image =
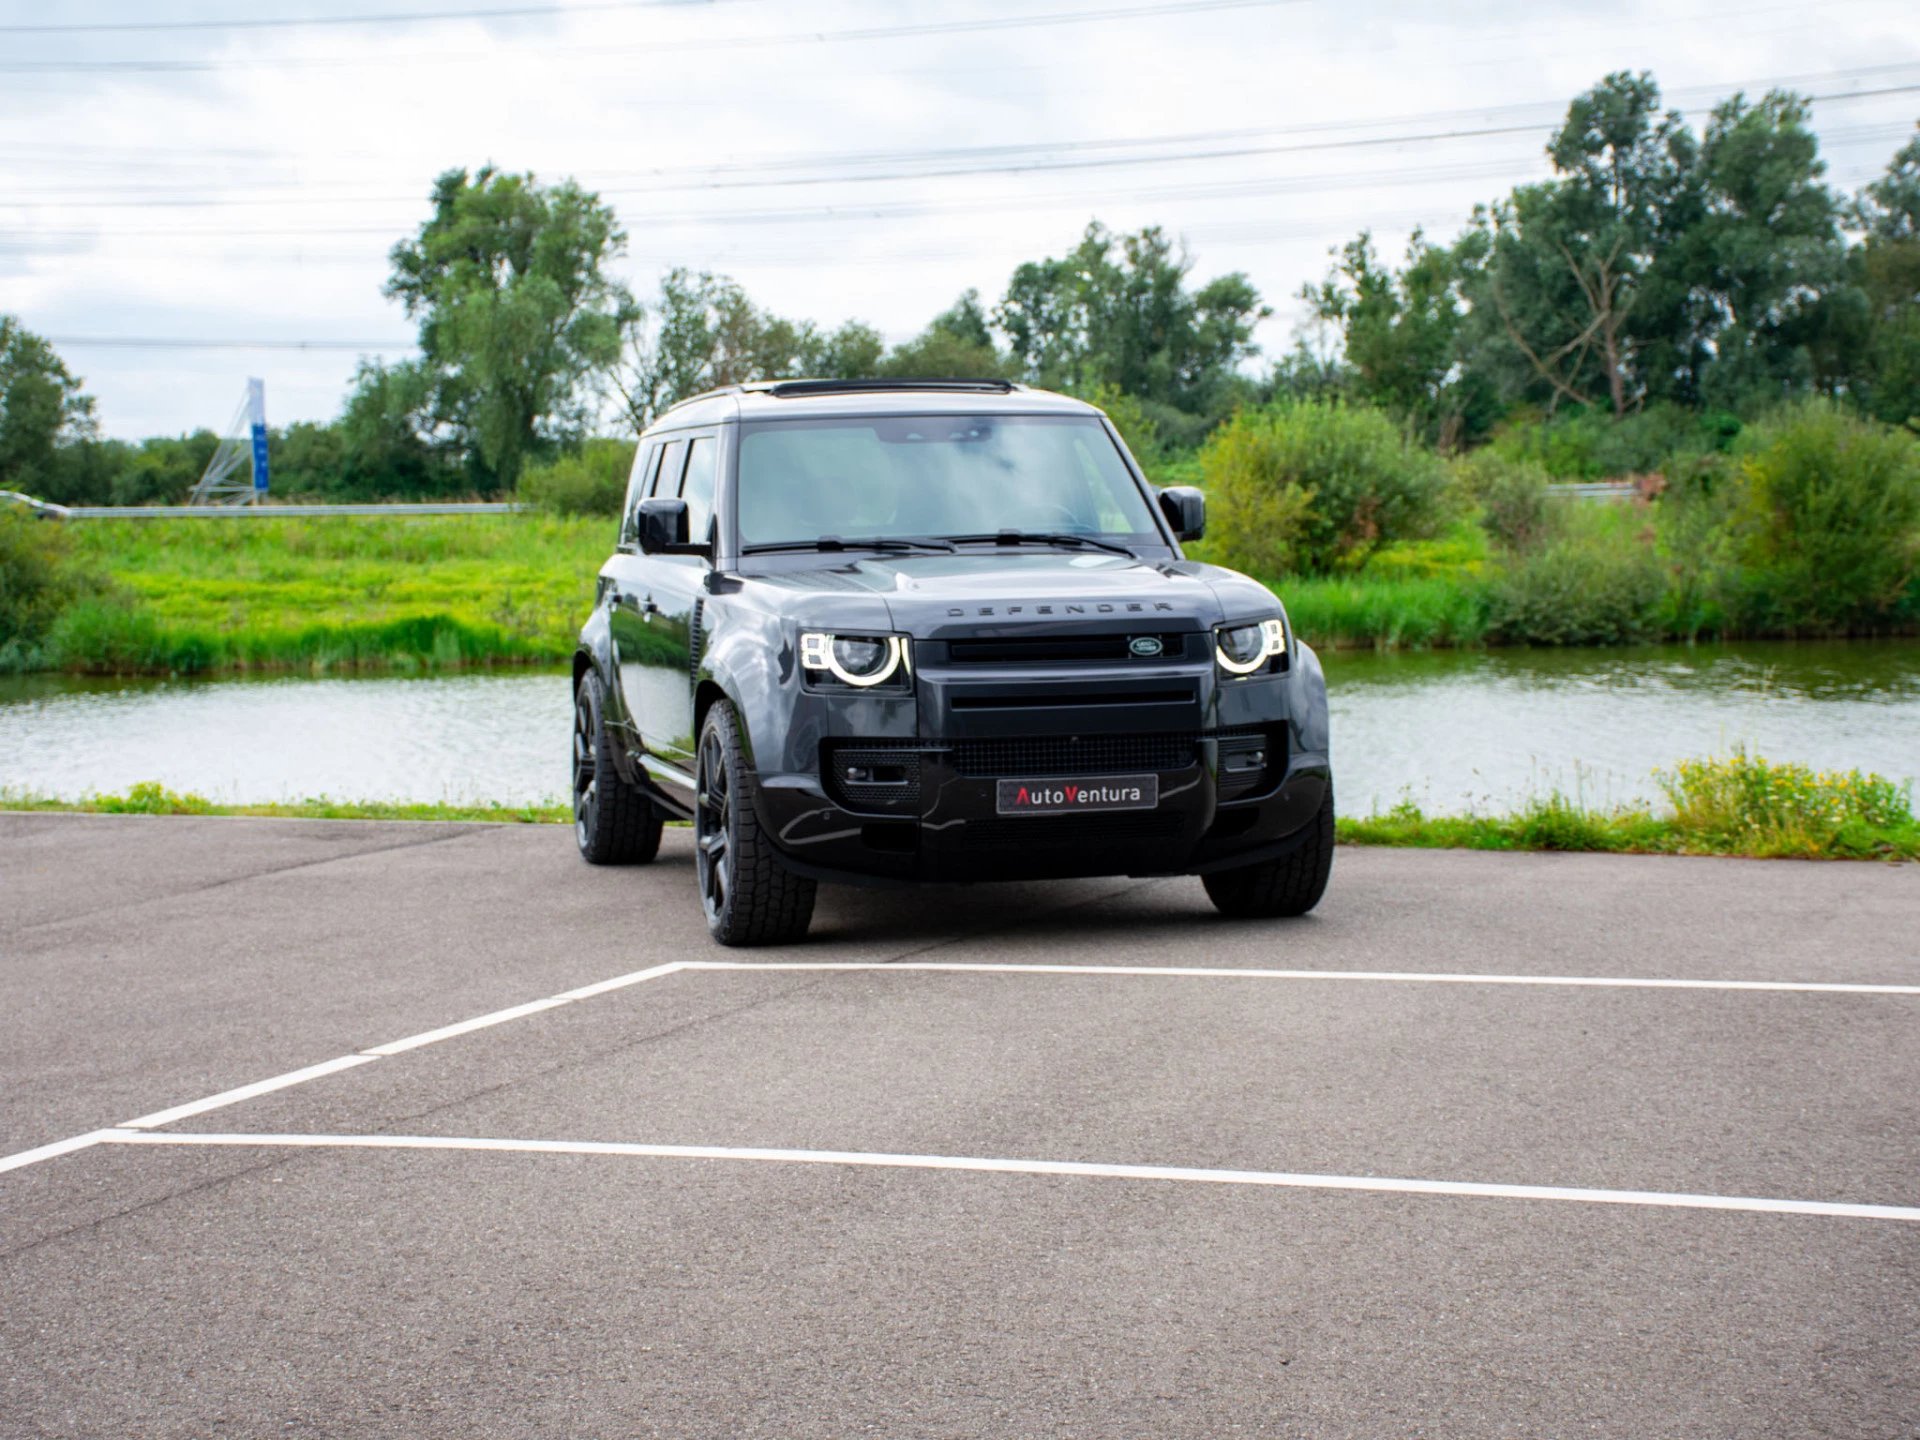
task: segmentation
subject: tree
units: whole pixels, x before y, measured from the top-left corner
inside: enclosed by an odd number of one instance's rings
[[[1891,159],[1886,175],[1865,188],[1851,208],[1850,219],[1864,238],[1849,256],[1850,271],[1862,295],[1862,314],[1856,335],[1851,378],[1865,407],[1879,419],[1920,429],[1920,132]]]
[[[729,277],[675,267],[662,278],[659,295],[650,306],[633,308],[622,320],[619,358],[605,371],[609,390],[636,433],[676,402],[721,386],[815,374],[846,378],[871,371],[884,347],[878,332],[858,322],[849,322],[831,335],[821,336],[812,324],[784,319],[756,306],[738,283]]]
[[[616,357],[622,324],[634,309],[630,295],[606,273],[626,241],[611,209],[570,180],[544,187],[531,175],[504,175],[487,166],[474,174],[451,169],[435,181],[432,215],[413,240],[395,246],[387,291],[417,321],[433,424],[448,426],[465,452],[478,489],[510,490],[527,460],[579,439],[592,416],[586,381]]]
[[[24,328],[15,317],[0,314],[0,488],[35,494],[47,493],[58,483],[59,447],[95,436],[94,403],[46,340]]]
[[[1677,112],[1661,113],[1659,89],[1650,75],[1620,72],[1576,99],[1548,149],[1557,178],[1516,188],[1506,199],[1477,212],[1470,236],[1455,247],[1462,259],[1461,287],[1471,313],[1462,335],[1467,358],[1497,393],[1554,409],[1564,405],[1604,408],[1617,417],[1639,407],[1661,385],[1651,377],[1689,372],[1701,357],[1686,345],[1683,297],[1659,270],[1675,241],[1675,226],[1685,226],[1697,209],[1692,189],[1697,159],[1696,141]]]
[[[1231,385],[1236,367],[1255,352],[1251,340],[1254,323],[1270,314],[1249,279],[1237,272],[1216,278],[1195,291],[1186,287],[1191,264],[1157,226],[1117,237],[1095,221],[1068,255],[1018,266],[994,315],[994,323],[1006,335],[1022,378],[1079,392],[1105,383],[1140,399],[1195,413],[1210,410]]]
[[[430,364],[413,362],[388,365],[375,361],[361,361],[354,384],[337,425],[340,441],[339,464],[327,488],[343,501],[383,498],[421,499],[454,494],[473,488],[456,464],[457,441],[434,423],[435,374]]]
[[[1745,410],[1806,388],[1842,388],[1861,302],[1838,228],[1839,204],[1826,186],[1804,99],[1776,91],[1753,103],[1738,95],[1718,107],[1698,137],[1676,112],[1664,112],[1652,75],[1616,73],[1573,102],[1547,150],[1556,175],[1479,209],[1469,229],[1444,252],[1417,238],[1399,272],[1379,266],[1366,235],[1347,248],[1335,273],[1306,295],[1319,317],[1339,322],[1361,393],[1434,429],[1433,413],[1444,389],[1458,392],[1438,411],[1466,416],[1469,435],[1491,420],[1495,407],[1592,410],[1620,419],[1653,402]],[[1897,168],[1881,186],[1878,213],[1897,216],[1911,194]]]
[[[1738,94],[1713,110],[1699,150],[1699,186],[1706,200],[1704,212],[1689,229],[1682,250],[1696,344],[1714,355],[1699,384],[1699,399],[1728,408],[1773,401],[1808,389],[1817,377],[1812,352],[1834,322],[1836,307],[1845,305],[1846,251],[1839,229],[1840,201],[1822,181],[1824,170],[1804,99],[1774,91],[1752,105]]]
[[[975,289],[968,289],[948,309],[934,318],[920,335],[895,347],[877,367],[880,375],[905,378],[1012,379],[1014,372],[1011,360],[996,349],[985,310]]]
[[[1469,412],[1481,409],[1481,386],[1465,383],[1458,357],[1462,311],[1458,262],[1451,250],[1431,245],[1417,229],[1409,241],[1405,267],[1397,272],[1379,262],[1367,231],[1343,248],[1335,271],[1318,286],[1307,285],[1300,294],[1318,321],[1339,326],[1344,338],[1345,358],[1362,393],[1404,419],[1445,448],[1454,448],[1469,427]],[[1285,372],[1287,390],[1315,392],[1328,389],[1330,376],[1310,363],[1311,355],[1302,346]]]

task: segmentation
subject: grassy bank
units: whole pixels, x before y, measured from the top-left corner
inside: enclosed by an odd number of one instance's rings
[[[1670,801],[1669,810],[1586,808],[1558,794],[1533,800],[1517,813],[1495,815],[1429,816],[1409,803],[1363,818],[1339,819],[1338,838],[1341,844],[1419,848],[1697,855],[1767,858],[1920,860],[1920,830],[1907,789],[1874,774],[1814,771],[1737,752],[1727,758],[1684,761],[1658,777]],[[564,805],[468,806],[315,800],[263,805],[221,805],[148,782],[124,794],[63,801],[0,790],[0,810],[167,815],[229,815],[324,819],[565,823],[571,818]]]
[[[66,567],[85,580],[31,652],[18,654],[12,668],[101,673],[194,673],[248,670],[419,670],[564,661],[592,599],[595,574],[611,549],[612,527],[606,520],[512,516],[290,519],[75,522],[62,536]]]

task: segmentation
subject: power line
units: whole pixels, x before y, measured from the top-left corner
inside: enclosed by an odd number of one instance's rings
[[[413,341],[321,340],[236,340],[180,337],[83,337],[47,337],[50,344],[67,348],[205,349],[390,352],[417,350]]]
[[[550,55],[584,54],[597,56],[776,47],[788,45],[866,41],[1045,27],[1309,3],[1305,0],[1165,0],[1152,4],[1094,10],[1056,12],[826,31],[789,32],[773,35],[741,35],[654,41],[640,46],[604,46],[529,47]],[[230,69],[315,68],[389,64],[413,65],[499,59],[501,50],[421,52],[395,55],[377,52],[351,57],[262,56],[231,60],[202,59],[176,60],[152,59],[91,61],[75,60],[11,62],[0,64],[0,73],[195,73]]]
[[[641,198],[672,193],[803,187],[1068,172],[1246,159],[1282,155],[1336,152],[1537,134],[1552,123],[1537,122],[1271,145],[1236,145],[1192,149],[1160,154],[1024,161],[1019,163],[946,166],[840,175],[820,174],[776,178],[693,181],[645,187],[595,186],[595,192],[603,197]],[[19,203],[15,208],[39,210],[78,207],[101,209],[198,208],[359,204],[413,203],[417,196],[262,196],[256,193],[242,196],[193,196],[179,199],[149,194],[140,198]],[[1920,92],[1920,83],[1805,97],[1816,103]],[[15,191],[19,194],[50,193],[44,191]]]
[[[503,8],[274,18],[256,18],[0,25],[0,34],[63,34],[270,29],[428,23],[457,20],[512,19],[600,12],[657,9],[693,10],[716,4],[740,3],[744,0],[600,0],[596,3],[523,5]]]

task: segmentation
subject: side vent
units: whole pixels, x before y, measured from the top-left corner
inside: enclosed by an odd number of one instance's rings
[[[697,685],[704,649],[704,636],[703,619],[704,597],[695,597],[690,623],[689,642],[690,666],[690,681]]]

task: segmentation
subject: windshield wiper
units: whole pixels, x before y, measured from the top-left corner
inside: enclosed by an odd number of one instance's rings
[[[945,537],[957,544],[971,543],[1008,545],[1037,544],[1099,549],[1137,560],[1139,556],[1132,549],[1120,544],[1076,533],[1004,530],[992,533]]]
[[[741,551],[743,555],[817,550],[822,551],[871,550],[890,552],[924,550],[953,554],[956,545],[945,539],[914,537],[878,537],[848,538],[835,535],[824,535],[813,539],[743,545]]]

